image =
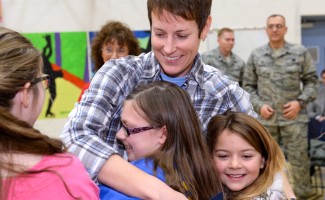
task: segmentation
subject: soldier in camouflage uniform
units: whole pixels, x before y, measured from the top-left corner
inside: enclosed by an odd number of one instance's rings
[[[243,86],[245,90],[251,94],[251,100],[255,110],[259,115],[259,119],[276,139],[283,148],[285,154],[292,167],[291,175],[294,181],[294,189],[295,193],[299,199],[306,199],[311,193],[309,169],[310,165],[307,148],[308,143],[307,138],[307,129],[308,119],[305,105],[316,98],[318,83],[316,69],[312,62],[311,56],[306,48],[300,45],[296,45],[288,43],[284,39],[287,29],[285,22],[285,18],[281,15],[271,15],[267,20],[266,32],[269,38],[269,43],[254,50],[251,54],[248,60],[245,68]]]
[[[216,68],[223,72],[224,74],[228,75],[231,80],[236,81],[238,82],[240,86],[242,85],[245,62],[239,57],[233,53],[232,52],[234,45],[235,38],[234,37],[234,32],[232,29],[228,28],[223,28],[218,31],[218,43],[220,45],[216,48],[206,52],[202,55],[203,62]]]

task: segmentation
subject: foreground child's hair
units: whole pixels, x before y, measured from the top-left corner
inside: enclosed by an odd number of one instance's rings
[[[227,191],[225,196],[231,196],[232,199],[251,199],[267,191],[268,188],[272,185],[275,174],[284,170],[286,165],[285,157],[281,149],[277,143],[264,127],[263,125],[259,123],[256,119],[246,114],[242,113],[227,112],[226,114],[213,116],[210,121],[208,125],[207,138],[207,142],[211,156],[215,148],[216,143],[220,134],[226,129],[239,136],[242,138],[257,150],[262,156],[265,160],[265,167],[261,169],[260,174],[253,184],[238,192]]]
[[[220,183],[213,166],[213,162],[210,156],[202,134],[200,122],[197,115],[190,98],[186,91],[174,84],[160,81],[139,86],[128,96],[126,100],[134,100],[136,105],[135,109],[141,109],[138,113],[144,115],[143,118],[147,120],[151,125],[161,127],[165,126],[167,130],[167,137],[166,141],[159,149],[148,157],[154,160],[155,168],[158,166],[163,169],[166,175],[166,181],[168,185],[186,195],[193,200],[207,200],[220,191]]]

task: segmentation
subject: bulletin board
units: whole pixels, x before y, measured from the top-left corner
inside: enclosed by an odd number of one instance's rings
[[[235,34],[235,45],[233,49],[233,52],[243,59],[246,62],[252,50],[253,50],[258,47],[267,43],[268,42],[268,38],[265,32],[265,28],[240,28],[236,29],[233,29]],[[217,35],[218,29],[214,29],[209,32],[207,39],[207,50],[215,49],[218,45],[217,40]]]

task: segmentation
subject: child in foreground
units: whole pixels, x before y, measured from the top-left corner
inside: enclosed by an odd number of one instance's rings
[[[203,138],[200,122],[189,96],[186,91],[176,85],[171,83],[158,81],[137,87],[132,93],[128,95],[122,107],[121,120],[122,128],[117,132],[117,137],[124,145],[127,151],[128,159],[133,165],[150,174],[156,176],[174,189],[184,194],[188,199],[195,200],[208,200],[220,192],[221,185],[214,169],[213,162],[209,155],[208,150]],[[102,200],[117,199],[139,199],[124,194],[102,185],[100,188],[100,195]]]
[[[207,136],[207,141],[210,153],[214,159],[216,170],[223,185],[226,199],[239,200],[275,200],[296,199],[285,173],[286,169],[286,161],[282,150],[273,138],[259,122],[254,118],[243,113],[227,112],[226,114],[214,116],[209,122]]]
[[[41,199],[52,200],[73,200],[84,199],[95,200],[99,199],[99,189],[90,178],[85,168],[78,158],[66,152],[67,149],[61,140],[48,137],[33,127],[42,109],[44,103],[46,90],[49,86],[49,75],[43,74],[43,65],[41,53],[35,48],[29,40],[17,32],[0,26],[0,133],[0,200],[37,200]]]

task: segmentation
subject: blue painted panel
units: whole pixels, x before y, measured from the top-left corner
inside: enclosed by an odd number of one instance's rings
[[[315,63],[317,68],[318,75],[320,76],[320,72],[324,69],[325,69],[325,21],[317,21],[313,23],[315,25],[311,28],[303,28],[302,31],[302,44],[306,47],[318,47],[319,51],[319,62],[317,63]]]

